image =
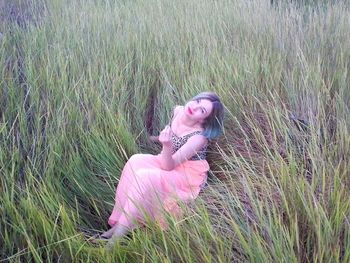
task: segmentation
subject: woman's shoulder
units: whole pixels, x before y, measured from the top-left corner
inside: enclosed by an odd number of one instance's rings
[[[203,136],[201,131],[194,131],[194,132],[187,134],[184,139],[186,139],[188,144],[194,144],[198,146],[195,148],[202,148],[208,146],[209,142],[209,140],[204,136]]]
[[[175,115],[181,111],[182,108],[183,110],[183,106],[179,105],[176,105],[174,108],[174,113]]]

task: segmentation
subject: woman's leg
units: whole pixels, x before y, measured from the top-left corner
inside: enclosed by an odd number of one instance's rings
[[[125,165],[121,174],[118,185],[116,190],[115,199],[115,204],[111,215],[109,218],[108,223],[111,225],[118,223],[120,217],[124,211],[124,207],[126,203],[126,201],[130,198],[129,194],[131,189],[138,184],[138,179],[144,175],[141,173],[139,173],[139,170],[152,168],[157,167],[157,161],[156,156],[148,154],[134,154],[128,161]]]
[[[101,233],[101,237],[109,239],[110,238],[111,238],[114,232],[118,225],[119,224],[116,224],[108,230],[106,231],[102,234]]]
[[[117,225],[114,229],[113,235],[111,237],[108,241],[107,246],[106,244],[106,249],[111,250],[113,247],[116,241],[122,237],[128,232],[128,228],[122,225]]]

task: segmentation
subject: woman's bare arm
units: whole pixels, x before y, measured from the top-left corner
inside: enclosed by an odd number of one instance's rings
[[[193,156],[200,150],[207,145],[207,140],[204,136],[200,135],[195,135],[191,137],[190,137],[186,143],[176,152],[172,155],[171,148],[163,147],[163,149],[160,155],[159,155],[161,163],[161,168],[168,171],[172,170],[177,166],[182,163],[188,160]]]

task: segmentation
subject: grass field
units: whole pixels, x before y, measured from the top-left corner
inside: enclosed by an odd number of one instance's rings
[[[123,1],[65,0],[15,1],[0,1],[0,258],[0,262],[258,262],[350,262],[350,88],[350,5],[348,1],[334,1],[200,0],[196,1],[146,0]],[[107,229],[107,219],[114,203],[114,189],[126,160],[134,153],[143,152],[156,153],[159,148],[148,140],[148,136],[157,134],[167,122],[172,108],[202,91],[213,90],[221,97],[226,109],[224,134],[211,145],[208,158],[211,168],[209,184],[195,201],[187,206],[185,216],[181,221],[169,217],[169,229],[163,231],[151,222],[144,228],[133,231],[110,251],[104,250],[104,245],[87,242],[81,231],[99,232]]]

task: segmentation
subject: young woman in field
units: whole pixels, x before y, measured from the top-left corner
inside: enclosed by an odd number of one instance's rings
[[[113,227],[102,234],[102,238],[109,239],[111,244],[118,238],[122,236],[129,230],[136,227],[137,223],[145,222],[146,218],[157,221],[163,229],[167,226],[161,213],[165,210],[176,217],[181,211],[175,200],[188,201],[197,197],[202,186],[206,181],[207,173],[209,166],[206,160],[206,151],[209,140],[221,135],[224,108],[217,95],[211,92],[203,92],[193,98],[183,106],[175,106],[173,117],[169,124],[162,130],[157,138],[162,145],[162,150],[158,155],[144,154],[133,155],[128,161],[123,169],[115,195],[115,205],[107,223]]]

